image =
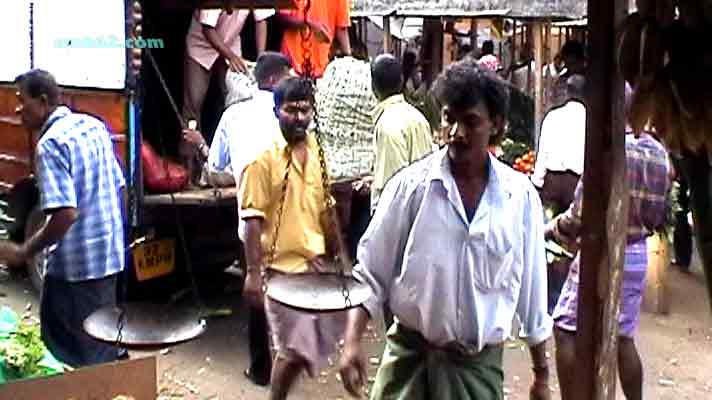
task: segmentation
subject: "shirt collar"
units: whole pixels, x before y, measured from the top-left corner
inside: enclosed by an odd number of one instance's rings
[[[506,174],[510,171],[506,171],[507,166],[502,163],[490,153],[488,159],[489,169],[489,173],[486,191],[493,197],[492,200],[501,204],[505,200],[511,197],[511,192],[505,187],[506,183]],[[447,153],[447,145],[444,148],[438,151],[440,153],[436,157],[436,161],[428,173],[427,179],[430,183],[435,180],[440,180],[445,188],[452,187],[455,183]]]
[[[384,112],[386,108],[394,104],[405,102],[405,98],[403,94],[397,94],[388,97],[378,103],[375,107],[373,111],[373,116],[374,122],[378,120],[383,112]]]
[[[44,133],[51,125],[59,119],[65,117],[71,113],[71,111],[68,107],[64,106],[58,106],[48,117],[41,129],[40,132]]]

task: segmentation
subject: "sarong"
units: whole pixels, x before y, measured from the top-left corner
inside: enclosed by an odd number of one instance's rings
[[[48,348],[57,359],[75,368],[118,360],[119,349],[111,344],[106,344],[90,337],[83,329],[84,320],[95,311],[102,307],[116,304],[117,292],[117,274],[105,278],[78,282],[69,282],[57,279],[47,275],[44,280],[41,298],[40,314],[42,339]]]
[[[421,334],[395,322],[388,331],[385,351],[370,396],[372,400],[503,400],[503,373],[502,364],[503,350],[501,345],[485,347],[481,352],[474,354],[433,347],[423,338]]]
[[[639,325],[642,298],[645,286],[645,281],[647,269],[647,250],[646,239],[626,245],[625,254],[625,262],[621,292],[621,298],[619,320],[619,336],[633,338]],[[556,326],[561,329],[572,332],[576,332],[577,308],[580,267],[580,252],[571,265],[568,277],[554,312],[553,317]]]
[[[329,357],[335,353],[337,345],[345,330],[346,316],[345,311],[325,312],[312,312],[291,307],[265,297],[265,306],[269,327],[277,353],[277,357],[295,355],[306,362],[307,373],[313,378],[323,369],[328,366]]]

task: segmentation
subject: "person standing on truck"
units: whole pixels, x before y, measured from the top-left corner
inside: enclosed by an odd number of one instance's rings
[[[246,223],[246,240],[247,274],[243,290],[245,298],[256,307],[265,307],[274,344],[277,350],[272,372],[270,399],[285,400],[301,373],[306,370],[312,378],[322,368],[328,365],[328,356],[335,351],[339,335],[343,332],[344,312],[316,313],[307,312],[274,301],[264,296],[262,271],[267,275],[282,274],[295,274],[321,270],[329,254],[334,255],[333,237],[326,233],[330,227],[322,224],[322,217],[327,211],[327,202],[333,200],[323,185],[318,144],[314,135],[308,129],[314,115],[313,88],[308,79],[292,77],[281,82],[274,91],[275,110],[283,137],[278,140],[245,169],[240,184],[240,216]],[[278,245],[271,250],[273,242],[279,238]]]
[[[350,0],[296,0],[296,9],[280,10],[278,15],[286,28],[283,36],[282,51],[290,60],[295,71],[300,75],[304,73],[304,65],[307,51],[302,40],[302,34],[304,30],[310,31],[310,37],[307,44],[310,48],[310,60],[313,70],[314,77],[319,78],[323,75],[329,60],[329,55],[334,38],[340,47],[340,54],[345,57],[352,54],[348,29],[350,25]],[[307,4],[310,5],[305,22],[304,14]]]
[[[182,114],[185,121],[196,120],[198,130],[200,129],[202,108],[212,75],[216,74],[222,92],[225,93],[225,79],[228,68],[236,72],[248,72],[242,56],[240,33],[251,10],[232,10],[234,11],[200,9],[195,11],[186,38],[186,53],[184,69],[183,107]],[[265,51],[267,39],[267,24],[266,19],[274,14],[274,10],[253,10],[256,23],[256,43],[258,55]],[[181,154],[188,169],[192,182],[196,181],[197,168],[191,144],[182,140]]]
[[[48,264],[42,288],[40,313],[42,338],[47,347],[59,360],[73,367],[79,367],[116,360],[120,352],[116,347],[94,340],[83,331],[83,321],[97,309],[117,304],[117,276],[125,267],[125,250],[122,212],[125,181],[114,151],[110,133],[104,123],[90,116],[72,112],[69,108],[60,105],[60,90],[53,76],[45,71],[35,69],[17,77],[19,107],[22,123],[31,132],[39,132],[36,154],[35,172],[40,192],[40,206],[49,219],[36,234],[20,245],[5,243],[0,250],[0,261],[5,260],[11,265],[18,265],[44,249],[49,248]]]

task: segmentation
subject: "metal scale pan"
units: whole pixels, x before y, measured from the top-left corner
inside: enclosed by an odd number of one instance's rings
[[[206,322],[196,310],[188,311],[173,306],[143,303],[128,303],[115,306],[109,306],[101,308],[86,318],[83,325],[86,333],[99,341],[131,347],[155,347],[185,342],[196,338],[204,333],[206,329]],[[119,338],[119,323],[123,313],[123,327]]]
[[[302,274],[281,274],[272,276],[268,281],[266,295],[273,300],[297,308],[314,311],[332,311],[343,310],[363,304],[372,294],[370,287],[350,275],[343,275],[335,273],[306,273]],[[348,305],[343,292],[344,287],[348,294],[349,301]]]

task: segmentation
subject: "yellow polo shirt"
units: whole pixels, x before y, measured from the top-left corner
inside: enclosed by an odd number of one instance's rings
[[[325,253],[325,241],[324,234],[320,221],[320,216],[325,209],[324,194],[317,142],[311,132],[307,137],[307,161],[302,167],[293,156],[288,181],[274,263],[266,267],[285,273],[302,273],[308,270],[306,261]],[[279,138],[263,153],[245,169],[240,184],[239,195],[241,199],[240,217],[244,220],[251,218],[262,218],[264,221],[261,241],[266,262],[274,239],[275,226],[287,164],[287,143],[283,138]]]

